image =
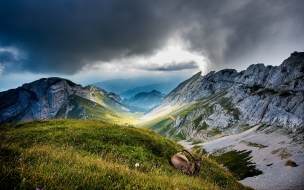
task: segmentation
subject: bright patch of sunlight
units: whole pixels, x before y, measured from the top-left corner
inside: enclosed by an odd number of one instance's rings
[[[179,45],[175,45],[173,46],[169,46],[165,48],[161,51],[156,54],[149,59],[148,58],[147,62],[159,64],[161,65],[162,64],[176,62],[176,63],[189,62],[193,61],[193,62],[197,63],[200,67],[200,69],[202,69],[201,66],[204,66],[205,62],[205,58],[201,55],[194,53],[184,49]]]
[[[136,55],[128,57],[125,57],[118,59],[111,60],[110,62],[98,62],[94,65],[94,69],[97,70],[104,71],[102,72],[108,71],[116,73],[123,71],[126,72],[138,72],[138,70],[147,71],[153,71],[153,68],[165,67],[171,64],[177,65],[181,64],[180,71],[181,71],[184,65],[191,63],[195,63],[200,70],[204,71],[206,67],[206,62],[207,62],[205,57],[195,52],[192,52],[184,48],[180,45],[169,45],[152,55],[148,56],[142,56]],[[189,69],[188,67],[184,69]]]

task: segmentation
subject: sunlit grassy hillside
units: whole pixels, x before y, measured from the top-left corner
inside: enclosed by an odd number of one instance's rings
[[[123,127],[95,120],[50,120],[48,121],[34,121],[12,125],[0,126],[0,189],[94,189],[207,189],[246,189],[227,172],[214,162],[204,157],[200,174],[196,176],[187,176],[173,169],[169,162],[170,157],[181,149],[180,145],[149,130],[131,127]],[[139,166],[135,167],[136,162]]]
[[[132,125],[138,122],[138,118],[144,113],[134,111],[134,110],[131,111],[127,108],[112,99],[111,99],[106,96],[96,92],[93,93],[94,101],[82,98],[78,96],[74,95],[69,100],[56,114],[56,118],[62,118],[83,119],[87,119],[100,120],[121,125],[123,124],[128,125]]]

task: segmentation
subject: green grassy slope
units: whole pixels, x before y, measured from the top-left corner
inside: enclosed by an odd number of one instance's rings
[[[209,159],[204,158],[199,176],[187,176],[173,169],[169,162],[170,157],[182,149],[178,144],[149,130],[131,127],[123,127],[95,120],[51,120],[47,121],[33,121],[12,125],[0,126],[0,189],[69,189],[184,189],[247,189],[239,183],[226,171]],[[139,163],[139,167],[135,167],[135,163]]]
[[[56,117],[59,118],[85,119],[96,119],[117,124],[124,124],[131,125],[137,122],[142,113],[136,112],[131,112],[122,110],[119,108],[124,106],[120,105],[115,105],[115,101],[105,96],[95,93],[94,98],[95,102],[91,101],[92,100],[85,99],[75,95],[71,97],[67,103],[57,112]]]
[[[104,94],[101,94],[97,92],[93,92],[92,95],[93,99],[94,97],[95,102],[96,102],[103,106],[116,111],[121,111],[119,104],[112,99],[108,97]]]
[[[94,97],[94,101],[103,106],[111,110],[116,118],[116,122],[113,120],[108,121],[112,123],[125,124],[134,124],[138,122],[138,118],[139,118],[145,113],[141,110],[138,110],[132,107],[132,108],[124,104],[122,104],[110,98],[103,94],[97,93],[99,92],[96,92],[92,93],[92,95]],[[94,111],[91,112],[94,113]],[[103,115],[98,115],[101,116]]]

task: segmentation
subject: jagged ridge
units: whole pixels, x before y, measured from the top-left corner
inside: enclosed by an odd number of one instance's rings
[[[130,112],[132,108],[124,105],[118,94],[110,92],[109,93],[100,88],[92,86],[83,87],[68,80],[56,77],[44,78],[21,86],[16,89],[13,89],[0,93],[0,123],[13,123],[36,119],[49,119],[57,117],[66,118],[73,118],[82,119],[93,118],[107,120],[104,118],[109,117],[113,119],[114,123],[125,122],[121,119],[124,112]]]
[[[295,135],[302,132],[304,125],[304,53],[295,52],[279,66],[266,66],[263,64],[250,65],[245,71],[238,72],[233,69],[226,69],[217,72],[213,71],[204,76],[198,73],[180,85],[164,98],[163,104],[156,110],[160,110],[166,107],[180,106],[180,108],[169,113],[177,120],[165,123],[166,125],[153,124],[151,127],[156,131],[160,131],[168,136],[181,136],[184,138],[207,138],[215,135],[236,134],[256,124],[265,124],[279,127],[287,130]]]

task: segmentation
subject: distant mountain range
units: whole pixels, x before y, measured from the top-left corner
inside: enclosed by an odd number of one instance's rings
[[[163,81],[160,79],[149,78],[145,78],[141,77],[141,78],[118,79],[107,80],[102,82],[93,83],[92,85],[103,89],[109,92],[113,92],[120,95],[123,98],[129,98],[141,92],[151,92],[152,90],[156,90],[166,94],[170,93],[173,89],[177,87],[180,82],[183,80],[179,79],[173,79],[169,81]]]
[[[165,82],[167,83],[162,83],[152,84],[135,88],[130,90],[128,90],[119,94],[121,97],[122,98],[129,98],[139,93],[144,92],[150,92],[154,90],[161,92],[165,94],[166,94],[170,93],[173,89],[177,87],[178,84],[175,82]]]
[[[131,106],[141,108],[147,110],[147,111],[152,109],[160,105],[162,101],[162,100],[165,96],[165,94],[155,90],[150,91],[152,92],[141,92],[137,94],[129,99],[124,100],[125,103]]]
[[[113,92],[117,94],[127,91],[127,90],[135,88],[139,86],[143,86],[147,81],[145,81],[139,80],[135,78],[128,79],[124,79],[120,78],[122,79],[116,79],[108,80],[100,82],[94,83],[92,85],[103,89],[109,92]]]

